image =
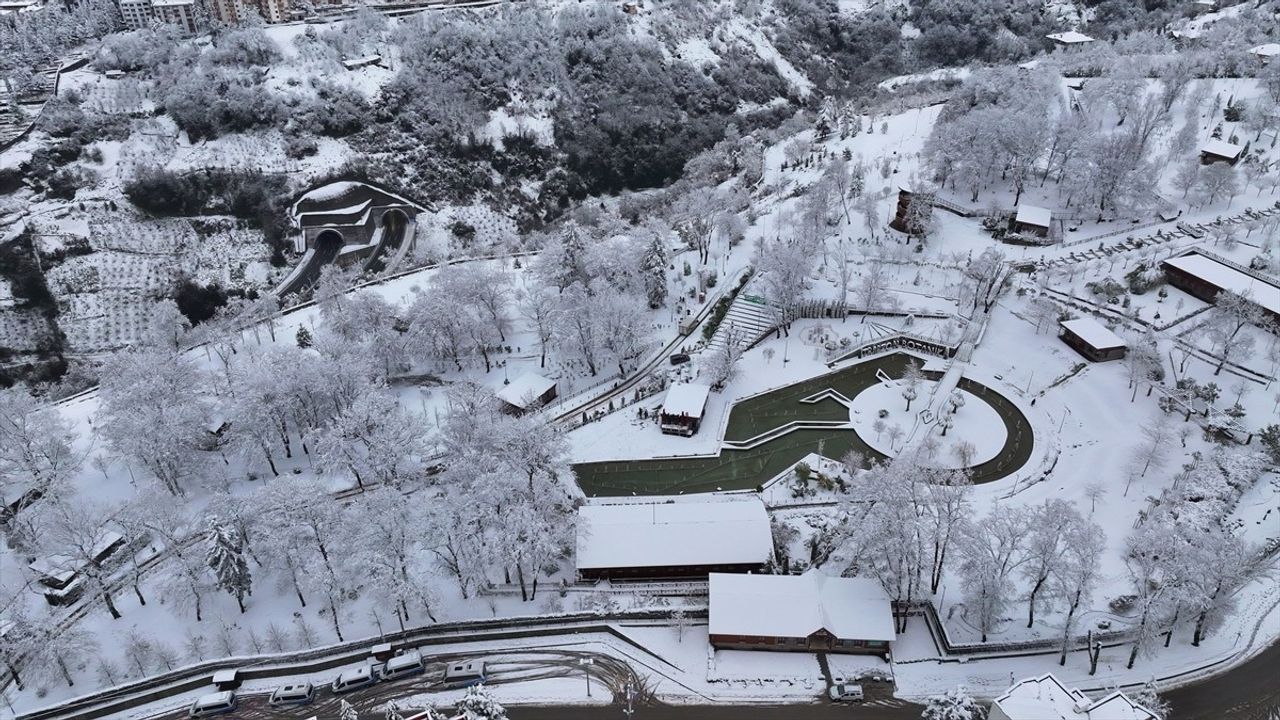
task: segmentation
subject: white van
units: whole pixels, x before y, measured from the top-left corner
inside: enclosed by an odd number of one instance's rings
[[[315,697],[315,687],[309,682],[282,686],[273,691],[267,702],[273,707],[311,704]]]
[[[392,657],[386,662],[380,673],[382,680],[392,680],[425,672],[425,666],[420,652],[415,651]]]
[[[370,686],[377,681],[377,676],[374,671],[374,666],[366,665],[361,667],[341,673],[332,681],[331,688],[332,692],[336,694],[344,693]]]
[[[445,683],[452,687],[466,687],[486,682],[485,665],[484,661],[464,661],[449,664],[446,668],[444,679]]]
[[[227,713],[235,710],[237,706],[235,693],[231,691],[223,691],[202,696],[195,701],[188,711],[188,718],[202,718]]]
[[[862,702],[864,699],[863,687],[859,684],[840,684],[832,686],[829,690],[829,696],[832,701],[837,702]]]

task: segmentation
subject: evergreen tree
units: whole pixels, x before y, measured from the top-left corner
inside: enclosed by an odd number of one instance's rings
[[[669,262],[667,255],[667,249],[662,235],[655,232],[643,258],[642,265],[642,271],[647,299],[651,309],[656,309],[662,306],[666,299],[668,291],[666,274]]]
[[[241,612],[245,612],[244,598],[251,593],[252,579],[245,555],[242,539],[236,531],[211,519],[206,537],[207,543],[206,562],[214,574],[217,586],[235,597]]]
[[[929,698],[921,717],[925,720],[983,720],[986,716],[985,710],[968,693],[967,689],[963,686],[958,686],[948,691],[942,695]]]
[[[507,720],[505,709],[489,695],[487,690],[481,684],[469,687],[466,694],[456,707],[456,711],[467,720]]]
[[[300,326],[296,334],[296,342],[298,347],[305,349],[310,347],[313,345],[314,341],[312,334],[305,326]]]

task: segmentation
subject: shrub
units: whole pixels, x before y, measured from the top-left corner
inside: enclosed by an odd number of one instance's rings
[[[227,294],[222,288],[216,285],[201,285],[188,278],[184,278],[179,284],[175,294],[175,300],[180,312],[190,320],[193,325],[213,317],[219,309],[227,304]]]

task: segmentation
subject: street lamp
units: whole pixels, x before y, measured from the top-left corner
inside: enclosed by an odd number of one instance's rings
[[[584,671],[584,677],[586,681],[587,697],[591,698],[590,679],[590,673],[589,669],[594,663],[594,658],[579,658],[579,665],[583,667]]]

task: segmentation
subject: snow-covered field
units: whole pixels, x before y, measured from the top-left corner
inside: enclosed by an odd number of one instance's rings
[[[409,272],[234,331],[181,353],[197,368],[199,384],[183,400],[245,410],[221,388],[272,351],[337,357],[333,387],[367,374],[376,378],[367,393],[395,398],[421,444],[412,481],[370,493],[356,471],[321,472],[310,448],[285,458],[245,451],[201,451],[206,473],[170,504],[193,528],[232,499],[258,498],[280,484],[334,494],[338,564],[377,524],[365,509],[382,498],[450,516],[467,508],[424,503],[447,495],[431,463],[459,474],[449,453],[484,440],[448,426],[468,382],[496,391],[528,371],[556,380],[560,399],[534,423],[567,413],[563,464],[711,455],[721,452],[730,410],[738,401],[825,374],[847,348],[903,334],[954,349],[954,358],[917,353],[934,380],[887,379],[847,399],[848,425],[873,449],[900,460],[871,468],[845,468],[841,458],[806,457],[805,464],[842,481],[811,494],[789,492],[790,468],[764,494],[784,556],[829,575],[860,571],[901,589],[894,573],[916,562],[911,602],[930,602],[952,645],[1028,651],[1016,657],[978,650],[959,662],[939,648],[922,617],[910,617],[887,662],[871,657],[833,657],[833,675],[891,672],[898,698],[922,699],[961,684],[985,698],[997,695],[1012,679],[1054,671],[1067,684],[1092,690],[1158,680],[1167,685],[1228,667],[1280,637],[1280,587],[1272,580],[1280,532],[1280,477],[1261,435],[1280,418],[1280,338],[1255,314],[1233,328],[1230,313],[1165,283],[1157,262],[1196,245],[1257,271],[1262,284],[1277,277],[1275,216],[1245,216],[1276,204],[1278,187],[1270,177],[1232,170],[1236,191],[1184,200],[1176,178],[1210,134],[1248,134],[1242,121],[1224,121],[1225,97],[1262,104],[1263,91],[1253,79],[1192,80],[1151,130],[1152,205],[1095,215],[1076,206],[1073,188],[1034,165],[1020,202],[1043,205],[1065,220],[1061,244],[1004,246],[974,217],[933,209],[928,237],[912,239],[888,228],[902,186],[924,186],[934,174],[922,155],[944,105],[844,117],[857,131],[819,134],[805,122],[763,147],[763,178],[747,189],[733,176],[711,190],[748,199],[716,221],[742,230],[736,242],[714,229],[704,264],[670,227],[627,224],[611,199],[589,210],[611,218],[589,247],[564,228],[541,240],[540,254],[481,259]],[[153,536],[140,552],[161,558],[134,583],[123,565],[113,595],[120,619],[92,597],[67,610],[46,608],[30,564],[43,549],[0,550],[3,611],[83,633],[69,668],[41,667],[24,691],[4,691],[16,713],[207,658],[305,649],[399,630],[401,612],[374,588],[354,581],[342,609],[303,601],[297,573],[320,573],[320,561],[286,569],[275,557],[251,564],[255,584],[245,606],[204,577],[195,606],[171,545]],[[87,213],[42,221],[48,236],[87,237],[97,252],[67,259],[48,274],[70,344],[102,350],[143,344],[154,335],[147,303],[183,276],[247,287],[271,278],[261,243],[234,226],[198,236],[187,222],[115,223]],[[826,690],[816,655],[714,650],[704,622],[673,619],[616,624],[635,646],[608,635],[550,636],[517,648],[486,640],[441,644],[433,652],[493,655],[573,649],[624,661],[666,702],[808,702]],[[685,607],[656,589],[576,583],[572,556],[551,550],[533,571],[542,584],[535,599],[523,600],[523,558],[468,556],[449,536],[411,547],[431,602],[404,607],[409,626],[459,620]],[[749,266],[757,273],[742,293],[768,298],[777,319],[790,289],[800,317],[729,360],[732,370],[710,396],[699,433],[690,438],[662,434],[654,421],[666,383],[709,376],[726,356],[679,322],[714,303]],[[110,145],[104,177],[158,157],[170,168],[280,166],[306,177],[341,165],[351,150],[336,140],[314,157],[291,165],[270,132],[191,144],[157,119],[157,137]],[[55,406],[85,461],[60,492],[111,508],[158,490],[143,465],[111,449],[101,394],[94,390]],[[949,522],[920,476],[981,465],[996,458],[1012,438],[992,404],[955,386],[961,376],[986,386],[1018,407],[1034,430],[1028,461],[992,483],[948,486],[962,499]],[[533,249],[512,218],[479,203],[443,207],[421,221],[415,260],[424,263],[460,256],[459,226],[471,227],[481,251]],[[390,353],[404,338],[477,309],[459,303],[417,304],[461,272],[506,289],[490,321],[462,324],[453,343]],[[495,685],[494,697],[509,703],[600,703],[609,700],[606,684],[557,675]],[[1095,315],[1130,343],[1129,360],[1091,364],[1056,336],[1060,318]],[[516,98],[478,130],[492,140],[527,134],[548,147],[556,136],[546,107]],[[1192,544],[1174,531],[1189,523],[1214,529],[1224,542],[1143,577],[1140,564],[1151,546]],[[756,27],[730,22],[724,32],[754,48],[800,96],[816,88]],[[995,169],[976,189],[939,188],[942,200],[983,210],[1013,208],[1017,191]],[[1075,649],[1060,668],[1055,647],[1064,633],[1115,632],[1091,673],[1087,653]],[[861,165],[860,191],[820,203],[838,161]],[[897,502],[938,524],[910,535],[877,515]],[[675,45],[680,57],[707,67],[721,62],[715,43],[692,36]],[[269,30],[291,59],[273,82],[297,76],[296,25]],[[370,94],[389,79],[388,71],[369,67],[340,80]],[[540,337],[535,300],[542,293],[558,318],[554,334]],[[957,70],[889,79],[884,86],[948,77],[969,81],[980,73]],[[1194,581],[1235,558],[1240,570],[1207,590]],[[72,74],[71,83],[97,98],[104,82],[88,70]],[[1170,235],[1178,224],[1209,226],[1205,239]],[[449,704],[458,693],[421,693],[406,702]],[[630,250],[656,236],[660,262]],[[953,542],[931,577],[928,552]],[[634,373],[645,380],[594,404]],[[911,489],[900,497],[877,483],[887,477]],[[467,561],[479,564],[476,587],[462,581]],[[998,279],[1005,285],[984,299],[982,283]],[[1160,81],[1141,80],[1138,91],[1160,93]],[[690,363],[671,365],[669,352],[688,352]],[[1235,439],[1214,431],[1230,416]],[[1072,586],[1073,573],[1088,565],[1092,575]],[[1183,398],[1175,382],[1202,388]],[[690,236],[688,213],[672,219]],[[882,567],[885,552],[908,560]],[[481,460],[470,474],[496,473]]]

